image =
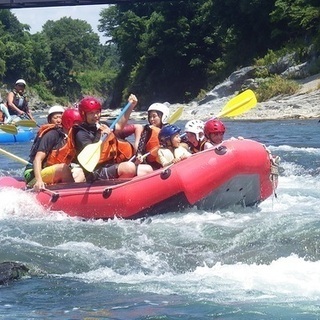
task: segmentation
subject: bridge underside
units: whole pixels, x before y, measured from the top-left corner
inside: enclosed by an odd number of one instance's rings
[[[7,9],[28,8],[45,7],[68,6],[90,5],[107,4],[132,3],[143,2],[145,3],[150,2],[165,1],[169,1],[167,0],[55,0],[0,0],[0,9]]]

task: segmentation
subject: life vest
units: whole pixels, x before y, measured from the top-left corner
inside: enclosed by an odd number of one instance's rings
[[[146,143],[145,149],[146,153],[156,149],[158,147],[160,147],[160,145],[158,137],[160,130],[160,128],[156,127],[150,127],[151,131],[151,134],[147,142]],[[156,156],[151,154],[147,156],[146,162],[151,165],[156,163],[160,164],[160,161],[158,155],[156,155]]]
[[[200,142],[197,146],[195,146],[191,143],[188,144],[190,149],[191,153],[196,153],[204,150],[205,143],[208,141],[205,139],[204,140]]]
[[[133,157],[134,153],[134,148],[130,142],[118,138],[117,141],[117,153],[116,162],[118,163],[130,160]]]
[[[35,139],[30,152],[29,162],[32,163],[35,157],[39,147],[41,139],[45,134],[51,130],[57,130],[60,135],[60,139],[56,145],[60,145],[63,140],[66,140],[66,143],[61,147],[57,149],[51,150],[43,162],[42,167],[47,167],[52,165],[57,164],[63,163],[70,164],[75,155],[75,148],[72,139],[70,139],[63,133],[62,128],[57,126],[53,124],[43,124],[40,128]]]
[[[73,128],[71,128],[68,133],[68,135],[65,135],[64,139],[66,139],[66,143],[60,148],[56,150],[52,150],[52,151],[49,155],[46,161],[46,166],[50,166],[56,164],[64,163],[68,165],[72,162],[76,155],[76,150],[75,146],[74,139],[72,139],[73,135]]]
[[[25,112],[28,112],[28,103],[26,98],[25,95],[22,94],[22,95],[17,92],[16,90],[12,90],[12,91],[14,95],[13,103],[14,103],[16,107]],[[8,102],[7,104],[8,110],[10,115],[17,115],[17,113],[16,111],[11,109],[8,105]]]
[[[3,123],[5,121],[5,117],[4,113],[0,110],[0,123]]]

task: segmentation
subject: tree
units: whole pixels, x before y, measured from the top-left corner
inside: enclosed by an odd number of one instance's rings
[[[76,74],[83,72],[88,69],[97,67],[97,54],[99,46],[99,38],[97,34],[93,32],[91,27],[86,21],[64,17],[57,21],[48,21],[43,27],[42,33],[46,38],[50,48],[51,54],[50,62],[46,68],[46,73],[47,77],[52,83],[52,88],[55,93],[59,95],[66,95],[73,99],[78,98],[81,93],[81,87],[76,79]]]

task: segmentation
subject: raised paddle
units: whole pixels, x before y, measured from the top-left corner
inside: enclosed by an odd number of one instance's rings
[[[230,117],[234,117],[242,114],[248,111],[254,107],[256,106],[257,102],[256,96],[252,90],[248,89],[239,94],[230,100],[228,102],[223,108],[220,112],[215,118]]]
[[[1,148],[0,147],[0,152],[15,160],[18,160],[16,161],[20,162],[25,165],[29,164],[29,162],[9,152]]]
[[[17,127],[15,125],[11,124],[1,124],[0,127],[1,130],[7,133],[15,135],[18,133]]]
[[[180,107],[174,112],[172,114],[167,121],[167,123],[172,124],[173,124],[180,119],[181,116],[183,112],[184,108],[182,106]]]
[[[95,168],[100,158],[101,146],[103,142],[108,136],[107,134],[103,134],[98,142],[87,145],[79,154],[77,158],[82,167],[89,172],[92,172]],[[115,126],[120,119],[128,109],[130,107],[131,103],[132,102],[128,102],[122,110],[118,116],[113,122],[110,127],[111,131]]]

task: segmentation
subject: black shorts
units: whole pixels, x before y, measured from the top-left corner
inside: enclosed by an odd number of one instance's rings
[[[114,179],[119,178],[118,171],[118,164],[113,164],[111,165],[106,165],[96,170],[92,173],[90,173],[87,177],[87,181],[103,180],[108,179]]]

